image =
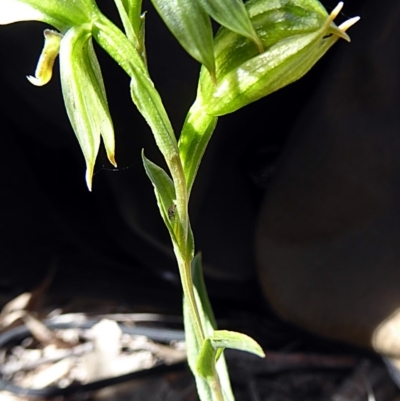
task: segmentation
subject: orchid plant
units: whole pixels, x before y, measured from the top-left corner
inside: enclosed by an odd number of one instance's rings
[[[254,340],[242,333],[218,330],[203,280],[200,256],[195,255],[195,245],[188,212],[188,204],[192,188],[202,159],[219,117],[237,110],[289,84],[303,76],[340,37],[349,41],[346,30],[359,19],[353,18],[338,26],[333,22],[343,6],[342,2],[329,14],[317,0],[249,0],[246,4],[239,0],[152,0],[154,6],[172,33],[187,52],[201,64],[196,100],[188,113],[178,140],[147,68],[145,41],[145,17],[142,11],[142,0],[114,0],[124,28],[124,33],[100,11],[94,0],[0,0],[0,24],[4,25],[21,21],[41,21],[55,28],[44,30],[45,43],[34,76],[26,77],[33,85],[43,86],[51,79],[53,66],[58,54],[62,89],[66,110],[86,162],[86,182],[90,191],[96,157],[102,139],[110,163],[116,166],[113,125],[99,63],[93,45],[93,39],[120,65],[130,78],[130,91],[133,102],[149,125],[157,145],[166,161],[168,173],[142,155],[145,170],[154,187],[155,195],[161,216],[170,235],[180,274],[184,297],[183,308],[189,365],[195,377],[199,396],[202,401],[234,401],[223,353],[225,348],[233,348],[264,356],[263,350]],[[217,35],[212,35],[211,18],[221,25]]]

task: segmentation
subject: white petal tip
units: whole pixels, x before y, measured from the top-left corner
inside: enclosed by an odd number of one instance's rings
[[[40,79],[33,76],[28,76],[26,77],[30,83],[36,86],[43,86],[49,82],[49,80],[45,81],[47,80]]]
[[[356,23],[360,20],[360,17],[358,16],[350,19],[341,24],[338,28],[343,31],[345,32],[347,30]]]

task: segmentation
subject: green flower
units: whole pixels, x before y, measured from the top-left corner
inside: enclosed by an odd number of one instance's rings
[[[103,140],[109,161],[116,166],[114,155],[115,150],[114,131],[108,107],[106,95],[100,67],[92,45],[92,21],[100,12],[93,0],[0,0],[0,24],[8,24],[21,21],[35,20],[47,23],[56,28],[59,32],[48,29],[44,30],[45,42],[35,73],[35,77],[27,76],[28,80],[34,85],[42,86],[51,80],[53,64],[58,54],[60,55],[60,70],[62,91],[68,116],[82,150],[86,163],[86,180],[88,188],[91,189],[94,166],[100,143],[100,136]]]
[[[344,4],[340,3],[329,16],[318,0],[295,0],[279,1],[251,0],[245,4],[251,20],[263,44],[265,51],[260,54],[252,41],[222,27],[216,36],[214,44],[215,52],[215,76],[217,85],[203,67],[201,74],[198,93],[204,111],[211,115],[218,116],[230,113],[275,91],[297,80],[310,70],[313,66],[339,38],[351,41],[345,31],[357,21],[358,17],[350,19],[338,27],[333,22]]]

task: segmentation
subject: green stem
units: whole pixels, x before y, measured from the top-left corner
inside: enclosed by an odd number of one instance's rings
[[[186,258],[182,260],[181,255],[177,255],[179,269],[183,290],[184,296],[189,306],[191,318],[193,323],[194,328],[196,337],[198,344],[202,344],[205,338],[205,329],[201,320],[198,306],[197,302],[193,288],[193,283],[191,271],[191,261]]]
[[[164,157],[172,177],[174,183],[177,211],[179,222],[175,230],[174,249],[178,264],[184,296],[188,304],[197,342],[201,345],[205,339],[206,328],[200,316],[198,302],[194,292],[191,268],[191,263],[193,255],[193,246],[189,220],[188,209],[189,194],[203,154],[217,122],[217,118],[204,113],[198,101],[192,108],[182,132],[179,148],[167,114],[158,93],[151,80],[147,69],[139,53],[125,35],[110,21],[99,12],[93,24],[92,34],[95,39],[125,71],[131,78],[131,93],[133,101],[151,128],[157,145]],[[224,399],[218,375],[216,371],[210,382],[216,401],[224,401]]]
[[[205,338],[196,301],[194,294],[190,266],[193,251],[189,245],[188,191],[184,172],[175,136],[167,114],[158,93],[138,52],[124,34],[110,21],[106,17],[99,13],[94,23],[92,33],[97,42],[107,51],[132,79],[131,90],[133,99],[137,107],[148,123],[154,135],[157,145],[165,159],[174,182],[177,210],[180,223],[177,228],[176,237],[179,248],[175,250],[180,272],[184,293],[188,300],[194,321],[199,342]]]

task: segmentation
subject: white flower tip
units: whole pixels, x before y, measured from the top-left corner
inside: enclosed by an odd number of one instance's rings
[[[330,22],[331,22],[338,16],[344,5],[344,3],[343,2],[339,2],[338,4],[331,13],[329,17]]]
[[[30,75],[26,77],[30,83],[36,86],[43,86],[48,83],[50,79],[44,80]]]
[[[35,73],[35,77],[29,75],[27,78],[33,85],[38,86],[42,86],[48,83],[51,79],[53,70],[53,66],[56,58],[58,56],[62,35],[58,32],[52,30],[46,29],[44,32],[45,40],[45,44],[38,62],[37,67]]]
[[[341,24],[338,28],[344,32],[347,30],[356,23],[360,20],[360,17],[358,16],[350,19]]]

